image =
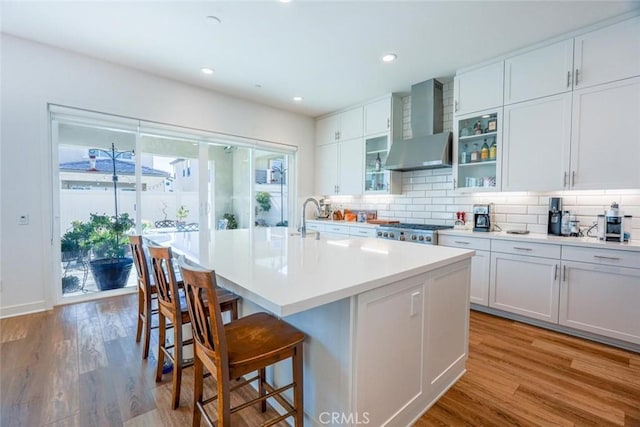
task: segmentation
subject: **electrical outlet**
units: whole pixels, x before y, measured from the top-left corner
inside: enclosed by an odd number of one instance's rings
[[[29,215],[27,214],[22,214],[18,216],[18,224],[21,225],[28,225],[29,223]]]

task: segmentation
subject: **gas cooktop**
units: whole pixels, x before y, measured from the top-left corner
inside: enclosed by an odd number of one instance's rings
[[[454,227],[453,226],[441,225],[421,224],[407,223],[395,223],[391,224],[386,224],[378,228],[391,228],[400,229],[421,230],[432,231],[436,230],[451,229]]]

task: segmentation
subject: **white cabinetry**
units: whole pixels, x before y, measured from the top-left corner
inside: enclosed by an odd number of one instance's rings
[[[640,253],[610,250],[596,250],[586,251],[582,248],[576,248],[563,246],[562,279],[560,297],[559,324],[613,338],[640,344],[640,311],[637,306],[640,299]],[[619,265],[632,265],[637,268],[620,267]],[[592,262],[576,262],[587,260]]]
[[[399,95],[394,94],[364,105],[365,125],[364,182],[364,193],[400,194],[402,190],[401,173],[396,171],[389,171],[384,169],[389,150],[394,140],[402,138],[402,100]]]
[[[573,98],[573,118],[571,144],[570,189],[611,189],[640,188],[640,125],[640,77],[634,78],[574,91]]]
[[[571,92],[504,106],[503,146],[502,191],[530,191],[561,190],[568,184],[568,169],[570,153],[568,141],[571,135]]]
[[[490,263],[491,259],[490,252],[490,239],[462,237],[449,235],[438,235],[438,245],[442,246],[455,247],[475,250],[475,255],[472,259],[470,287],[470,302],[488,307],[489,295]]]
[[[407,413],[415,413],[414,409],[419,411],[442,394],[464,370],[468,349],[468,329],[469,307],[468,296],[469,262],[465,261],[429,273],[403,280],[393,285],[376,289],[357,296],[357,307],[355,347],[357,351],[353,365],[355,372],[354,394],[355,398],[354,413],[362,415],[366,410],[368,414],[368,424],[376,426],[410,425],[415,420],[407,417]]]
[[[454,110],[455,114],[466,114],[478,111],[500,107],[503,105],[504,60],[469,71],[457,74],[454,79]]]
[[[558,43],[509,58],[505,62],[505,82],[504,105],[560,93],[570,91],[572,87],[573,39],[558,42]],[[536,121],[530,123],[535,126]]]
[[[358,138],[330,144],[322,145],[316,147],[316,160],[315,164],[316,174],[316,193],[326,195],[338,194],[345,195],[357,195],[362,194],[364,170],[363,165],[363,142],[361,138]]]
[[[533,318],[555,323],[558,321],[560,249],[558,245],[550,245],[522,242],[492,240],[492,246],[489,302],[489,306],[495,308]]]
[[[357,107],[345,111],[329,115],[319,119],[316,122],[316,144],[320,145],[362,137],[363,135],[363,107]]]
[[[640,75],[640,16],[601,29],[590,32],[575,38],[575,53],[574,88],[579,89]]]

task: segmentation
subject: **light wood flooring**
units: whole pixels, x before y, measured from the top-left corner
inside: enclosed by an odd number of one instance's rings
[[[136,295],[129,295],[59,307],[49,312],[0,320],[0,426],[182,426],[191,424],[192,368],[185,369],[180,409],[170,410],[171,378],[166,374],[162,383],[155,383],[155,359],[152,354],[146,362],[141,360],[141,346],[135,343]],[[546,425],[579,426],[640,426],[640,354],[630,352],[476,312],[471,313],[468,372],[417,422],[415,426],[523,426]],[[233,425],[241,427],[258,425],[266,416],[252,407],[233,417]],[[214,380],[207,379],[210,388]]]

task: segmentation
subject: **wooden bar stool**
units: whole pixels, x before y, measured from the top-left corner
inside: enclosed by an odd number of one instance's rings
[[[152,326],[152,315],[157,314],[159,309],[152,309],[152,300],[157,299],[157,288],[152,284],[147,261],[143,246],[142,236],[138,235],[133,235],[129,237],[131,250],[137,274],[138,294],[138,310],[137,321],[136,342],[140,342],[143,330],[144,334],[143,352],[142,356],[145,360],[148,356],[149,350],[151,329],[158,328]]]
[[[273,397],[288,411],[262,425],[269,426],[291,417],[295,419],[295,426],[299,427],[303,426],[303,348],[304,334],[288,324],[266,313],[258,313],[224,324],[215,291],[216,277],[213,271],[190,265],[181,257],[179,264],[183,276],[184,286],[194,339],[194,393],[193,426],[200,426],[203,415],[209,427],[214,425],[203,406],[217,400],[218,427],[230,427],[230,417],[232,413],[256,404],[260,404],[261,412],[266,412],[266,399]],[[266,381],[265,367],[289,358],[292,358],[293,380],[291,384],[276,389]],[[230,402],[230,392],[258,380],[258,394],[256,398],[232,408]],[[217,386],[217,395],[203,400],[203,387],[204,367],[211,374],[216,376]],[[281,396],[284,391],[293,388],[294,399],[293,406]],[[252,372],[258,372],[255,376],[231,386],[232,379],[236,379]]]
[[[182,331],[182,325],[191,322],[184,295],[179,286],[172,263],[172,253],[171,248],[149,246],[149,250],[153,272],[158,294],[159,321],[158,354],[156,377],[157,382],[162,381],[164,359],[166,355],[173,365],[172,409],[179,407],[182,368],[193,365],[192,361],[185,362],[183,358],[183,346],[193,343],[193,339],[183,340]],[[237,308],[238,296],[226,290],[220,288],[215,292],[221,313],[222,312],[230,311],[232,320],[237,319]],[[167,345],[166,340],[167,319],[170,323],[169,328],[173,328],[174,339],[172,345]]]

